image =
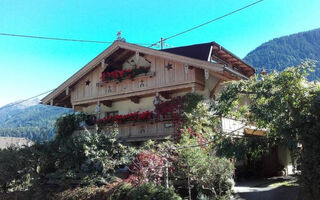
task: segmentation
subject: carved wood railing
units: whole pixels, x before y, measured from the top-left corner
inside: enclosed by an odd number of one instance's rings
[[[152,121],[144,122],[127,122],[123,124],[119,124],[118,126],[119,132],[118,138],[123,141],[133,142],[136,141],[145,141],[151,139],[163,139],[168,136],[173,135],[174,135],[176,131],[176,127],[174,123],[170,120],[156,121],[150,120]],[[77,130],[76,132],[80,134],[81,134],[82,131],[87,131],[94,132],[95,130],[95,126],[90,126],[92,127],[81,128],[81,130]],[[108,134],[109,131],[113,128],[111,124],[109,125],[107,124],[101,127],[102,131]]]

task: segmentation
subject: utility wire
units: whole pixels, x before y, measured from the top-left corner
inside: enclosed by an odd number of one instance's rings
[[[53,40],[60,41],[75,42],[92,43],[112,44],[114,42],[109,41],[105,41],[87,40],[77,39],[63,38],[49,37],[43,36],[25,35],[20,34],[4,33],[0,33],[0,36],[18,37],[27,38],[36,39]],[[139,45],[149,45],[151,44],[141,43],[136,43]]]
[[[263,1],[264,0],[260,0],[240,8],[221,16],[204,23],[188,29],[179,33],[173,35],[163,39],[162,40],[152,44],[148,47],[156,46],[159,42],[163,42],[178,36],[196,29],[211,23],[228,16],[255,5]],[[26,35],[17,34],[5,33],[0,33],[1,36],[18,37],[29,38],[36,39],[55,40],[62,41],[75,42],[94,43],[102,43],[109,44],[114,42],[108,41],[96,41],[92,40],[72,39],[65,38],[47,37],[42,36]],[[48,91],[40,94],[10,105],[9,106],[5,106],[5,108],[11,107],[15,105],[19,104],[37,97],[48,93],[54,90],[50,90]],[[140,45],[148,45],[150,44],[140,43]]]
[[[233,11],[221,16],[211,20],[204,23],[188,29],[179,33],[173,35],[162,39],[162,43],[163,42],[170,39],[178,36],[191,31],[195,29],[199,28],[206,25],[223,18],[228,16],[245,9],[250,7],[263,1],[264,0],[260,0],[245,6]],[[149,46],[150,47],[157,45],[160,41],[157,42]]]
[[[98,41],[90,40],[74,39],[63,38],[49,37],[42,36],[26,35],[15,34],[7,33],[0,33],[0,35],[4,36],[17,37],[29,38],[36,39],[54,40],[65,41],[74,42],[78,42],[95,43],[105,43],[109,44],[114,42],[106,41]]]
[[[22,103],[32,99],[36,98],[40,96],[48,93],[53,91],[54,89],[47,91],[32,97],[28,98],[12,104],[10,104],[1,108],[2,109],[8,108]]]

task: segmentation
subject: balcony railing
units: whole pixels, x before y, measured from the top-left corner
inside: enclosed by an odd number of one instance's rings
[[[141,141],[145,141],[151,139],[163,139],[168,136],[174,135],[176,131],[176,127],[173,121],[169,119],[164,119],[166,120],[158,121],[152,120],[145,122],[134,122],[134,121],[121,124],[118,125],[119,134],[117,136],[120,140],[130,142]],[[111,124],[104,124],[101,128],[102,132],[104,132],[107,134],[115,127]],[[96,131],[96,126],[91,126],[87,127],[83,127],[75,132],[77,133],[81,133],[83,131],[88,131],[92,132]]]

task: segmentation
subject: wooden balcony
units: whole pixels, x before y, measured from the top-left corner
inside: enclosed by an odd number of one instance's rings
[[[102,69],[98,68],[90,73],[87,77],[85,77],[71,89],[71,103],[75,106],[85,106],[96,103],[98,101],[118,101],[128,99],[133,96],[140,97],[154,96],[158,92],[167,92],[172,93],[184,91],[203,90],[205,84],[204,75],[204,71],[200,69],[187,66],[181,63],[177,63],[154,57],[147,58],[153,62],[149,73],[139,75],[133,79],[127,79],[120,81],[101,82],[99,79]],[[91,80],[90,84],[86,84],[86,80]]]
[[[118,138],[123,141],[128,142],[132,142],[145,141],[150,139],[155,140],[159,139],[163,139],[168,136],[173,135],[175,134],[176,130],[175,124],[170,120],[162,120],[164,121],[160,121],[156,122],[155,121],[143,122],[129,122],[122,124],[121,123],[118,127],[119,131]],[[91,132],[94,132],[96,127],[92,126],[93,127],[82,128],[82,130],[79,130],[75,131],[75,134],[81,134],[81,132],[86,131],[85,128],[86,129]],[[111,130],[112,126],[113,125],[106,125],[102,127],[102,131],[104,131],[107,135],[110,130]]]

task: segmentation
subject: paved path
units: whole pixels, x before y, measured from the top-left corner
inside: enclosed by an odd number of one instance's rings
[[[236,195],[235,200],[292,200],[296,199],[298,192],[298,187],[295,182],[297,178],[291,177],[273,177],[275,178],[257,180],[253,181],[249,181],[237,183],[234,189]]]

